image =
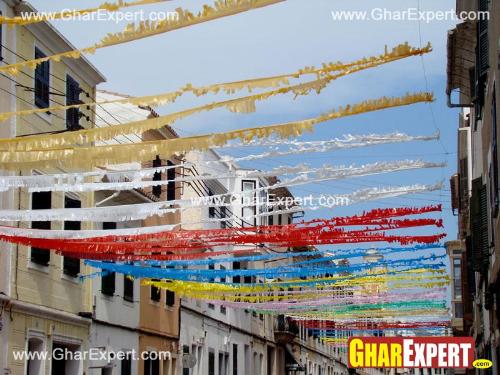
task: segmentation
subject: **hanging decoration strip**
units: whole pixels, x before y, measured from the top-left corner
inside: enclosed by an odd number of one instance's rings
[[[337,306],[326,306],[321,308],[317,307],[308,312],[299,312],[299,314],[308,314],[319,315],[326,313],[335,315],[350,314],[368,314],[372,312],[376,313],[379,311],[385,312],[383,313],[413,310],[438,309],[444,309],[446,306],[446,301],[422,300],[417,301],[402,301],[383,303],[372,303],[355,305]],[[273,314],[274,310],[258,309],[254,308],[253,310],[260,313]],[[295,312],[289,310],[286,315],[294,316]]]
[[[447,328],[450,326],[450,321],[443,320],[433,321],[376,321],[372,320],[368,321],[336,321],[329,320],[293,319],[296,323],[308,329],[333,330],[348,330],[352,329],[363,330],[368,329],[383,330],[412,329],[436,327]]]
[[[93,172],[28,175],[4,176],[0,176],[0,191],[6,191],[11,188],[29,188],[30,192],[51,191],[84,191],[81,185],[86,182],[85,178],[97,178],[101,180],[105,179],[111,182],[125,182],[137,181],[147,178],[151,178],[157,173],[164,173],[171,169],[184,168],[188,169],[194,165],[187,161],[176,165],[142,169],[110,171],[102,170]],[[292,142],[296,148],[288,151],[274,151],[238,158],[234,158],[226,156],[219,160],[200,162],[207,165],[250,160],[294,154],[300,154],[308,152],[323,152],[393,143],[416,141],[427,141],[439,139],[439,135],[425,136],[410,136],[403,133],[392,133],[383,135],[376,134],[362,135],[345,135],[342,139],[338,138],[326,141],[304,142]],[[270,176],[274,173],[285,174],[280,170],[300,172],[304,172],[304,168],[298,169],[301,165],[295,168],[289,167],[279,167],[268,172],[254,171],[249,171],[244,174],[245,178]],[[189,181],[209,179],[216,177],[221,178],[220,175],[196,176],[186,177],[181,181]],[[233,178],[237,177],[235,173],[228,173],[222,178]]]
[[[422,306],[419,308],[407,309],[402,306],[401,308],[360,311],[330,312],[310,312],[287,314],[291,317],[301,316],[304,317],[321,317],[325,319],[336,319],[340,318],[363,319],[374,317],[384,318],[394,318],[414,316],[427,316],[431,317],[438,316],[446,316],[448,313],[448,309],[441,307],[443,303],[434,303],[427,306]],[[262,313],[268,313],[265,311],[260,311],[256,311]]]
[[[381,273],[371,273],[367,275],[326,277],[302,280],[295,280],[275,282],[267,284],[249,284],[207,283],[173,280],[166,281],[144,280],[142,284],[172,291],[178,293],[183,296],[202,299],[211,299],[232,300],[252,302],[277,299],[277,296],[258,295],[267,291],[277,291],[287,288],[311,288],[314,292],[309,296],[318,295],[317,288],[330,286],[339,287],[348,287],[357,286],[368,287],[374,285],[382,285],[390,290],[396,289],[390,284],[394,281],[407,281],[407,287],[432,288],[446,286],[449,281],[449,277],[443,273],[447,272],[441,268],[428,267],[424,269],[416,268],[403,271],[397,271]],[[110,272],[114,272],[113,263],[102,265]]]
[[[219,279],[224,281],[229,277],[254,277],[277,278],[284,279],[288,278],[313,277],[324,275],[339,275],[347,272],[352,273],[357,272],[361,272],[378,267],[407,267],[411,265],[418,265],[423,268],[425,262],[433,262],[444,259],[446,255],[438,256],[434,255],[408,259],[385,260],[380,262],[356,264],[352,265],[339,265],[331,263],[328,265],[321,266],[297,267],[292,264],[281,266],[262,269],[241,269],[237,270],[233,269],[217,270],[195,269],[183,269],[161,268],[153,266],[143,266],[124,264],[115,264],[115,272],[126,274],[139,278],[164,279],[191,281],[207,281]],[[102,268],[104,262],[88,261],[87,264],[95,268]],[[438,263],[443,267],[444,263]]]
[[[122,135],[143,133],[148,130],[158,129],[186,117],[202,112],[224,107],[234,109],[240,106],[246,107],[258,100],[263,100],[276,95],[285,94],[292,91],[310,92],[312,88],[303,89],[304,84],[255,95],[213,103],[158,117],[124,124],[100,128],[94,128],[65,133],[0,139],[0,145],[1,149],[13,151],[38,151],[40,158],[44,155],[41,150],[64,146],[83,145],[94,142],[104,141]],[[263,138],[274,134],[282,138],[297,135],[307,130],[312,130],[313,126],[322,122],[363,113],[424,102],[430,102],[434,100],[433,93],[423,93],[407,94],[406,96],[389,98],[385,97],[339,108],[315,118],[270,126],[242,129],[228,132],[167,140],[162,142],[156,141],[123,145],[129,147],[145,145],[171,147],[159,153],[170,154],[215,146],[221,146],[230,140],[239,139],[249,141],[256,137]],[[2,162],[22,162],[24,161],[14,154],[7,158],[8,152],[2,154]],[[101,146],[96,150],[108,150],[109,146]],[[120,150],[120,145],[116,145],[116,150]],[[189,148],[190,142],[195,144]],[[208,138],[212,140],[206,144]],[[174,144],[178,143],[176,150]]]
[[[192,239],[176,238],[173,235],[171,240],[160,240],[132,243],[114,241],[110,237],[109,242],[99,241],[93,242],[89,239],[73,240],[35,239],[0,235],[0,239],[8,242],[45,249],[52,249],[58,251],[64,255],[77,258],[106,260],[161,259],[170,260],[170,254],[178,255],[188,252],[196,252],[203,253],[204,249],[218,246],[247,245],[262,243],[267,243],[271,246],[290,247],[351,243],[384,242],[405,244],[422,243],[434,243],[442,239],[446,234],[439,234],[415,236],[389,235],[384,231],[399,228],[406,228],[424,225],[428,223],[416,222],[408,224],[405,220],[391,225],[377,227],[378,231],[371,229],[349,231],[340,229],[331,229],[331,226],[319,226],[315,228],[299,228],[291,229],[289,233],[243,234],[234,234],[230,237],[208,238],[198,237],[194,234]],[[174,233],[192,232],[190,231],[175,231]],[[212,256],[212,253],[205,253],[205,257]]]
[[[381,224],[376,220],[386,219],[437,212],[442,212],[442,205],[431,205],[422,207],[405,207],[399,208],[377,209],[365,212],[360,215],[341,217],[335,217],[331,219],[316,219],[309,221],[304,221],[300,223],[277,226],[244,227],[244,231],[248,233],[283,232],[294,229],[312,227],[318,224],[334,226],[359,225],[369,225],[372,223]],[[106,235],[89,240],[97,241],[100,240],[106,240],[111,237],[116,241],[131,242],[135,242],[153,239],[173,239],[174,237],[181,238],[192,239],[196,237],[221,236],[225,235],[229,237],[242,231],[242,228],[228,228],[215,230],[197,230],[179,231],[161,230],[165,227],[153,227],[140,229],[145,232],[134,235],[120,235],[120,230],[100,231]],[[0,227],[4,236],[9,236],[17,233],[14,228],[4,227]],[[45,233],[53,233],[53,231],[37,230],[32,229],[33,233],[40,233],[35,238],[49,238],[42,235]],[[34,220],[37,221],[51,221],[46,216],[44,220]],[[73,216],[70,220],[76,221]]]
[[[412,294],[390,293],[383,293],[379,295],[354,296],[348,297],[342,297],[330,294],[330,296],[319,298],[315,295],[313,298],[303,299],[291,298],[284,301],[279,298],[275,298],[275,301],[250,303],[246,302],[233,302],[222,300],[214,300],[210,299],[206,301],[216,305],[224,306],[229,308],[273,310],[281,312],[315,308],[325,306],[334,306],[352,304],[383,303],[387,303],[397,301],[436,300],[446,300],[446,289],[442,288],[438,291],[422,292]]]
[[[228,194],[221,194],[205,200],[193,201],[189,199],[125,205],[84,208],[76,208],[28,210],[0,210],[0,221],[53,221],[57,220],[66,221],[92,221],[97,217],[104,221],[119,221],[142,220],[155,215],[162,216],[176,211],[181,208],[206,207],[210,205],[217,206],[230,206],[232,203],[220,203],[215,200],[228,198]],[[390,163],[376,163],[358,167],[335,167],[320,169],[311,175],[303,174],[291,179],[282,181],[273,185],[255,189],[255,192],[263,192],[280,187],[287,187],[303,185],[313,182],[341,179],[349,177],[363,176],[409,170],[443,167],[443,164],[430,163],[418,161],[403,161]],[[398,188],[387,191],[382,190],[365,189],[354,193],[352,198],[358,201],[372,200],[380,197],[395,196],[412,192],[412,190],[423,190],[418,187],[405,190]],[[141,182],[111,184],[107,184],[110,190],[130,190],[134,188],[150,186]],[[143,181],[157,185],[162,185],[162,181],[155,182]],[[266,216],[269,214],[256,214],[255,216]],[[281,213],[286,213],[291,210],[286,209]],[[231,221],[231,218],[225,218],[224,221]],[[88,183],[81,186],[89,186]],[[95,187],[94,183],[89,187]],[[171,208],[175,205],[180,207]],[[430,190],[435,190],[431,186]],[[301,211],[308,208],[304,207]]]
[[[243,262],[250,262],[282,260],[300,257],[320,257],[302,262],[294,261],[293,265],[306,264],[306,262],[317,263],[349,259],[360,258],[366,255],[368,248],[357,248],[355,249],[341,249],[319,250],[300,252],[274,253],[249,256],[224,258],[219,258],[185,261],[181,260],[171,261],[150,261],[145,263],[152,265],[157,265],[170,267],[201,266],[229,263],[236,261]],[[412,247],[395,247],[377,248],[377,252],[382,255],[392,255],[402,253],[409,253],[418,252],[426,250],[444,249],[443,244],[430,244],[426,245],[420,245]],[[339,255],[327,256],[334,253]]]
[[[79,104],[30,109],[14,112],[8,112],[0,113],[0,121],[4,121],[14,116],[23,116],[37,113],[52,112],[76,108],[82,108],[100,106],[110,104],[130,104],[140,106],[152,106],[154,107],[175,102],[180,97],[186,93],[192,93],[198,97],[211,93],[216,94],[222,91],[226,94],[233,94],[246,88],[250,92],[255,89],[272,88],[277,88],[283,85],[290,85],[289,80],[293,78],[298,79],[305,75],[316,75],[318,79],[332,72],[341,71],[348,74],[353,74],[361,69],[367,69],[409,57],[413,56],[422,55],[431,52],[432,48],[430,42],[425,48],[415,48],[408,45],[408,43],[404,43],[393,48],[390,52],[386,50],[384,54],[362,59],[347,64],[339,63],[326,63],[322,64],[322,68],[306,67],[296,72],[282,75],[225,83],[216,84],[202,87],[195,87],[191,84],[187,84],[183,87],[174,92],[146,96],[96,102],[90,102]]]
[[[88,169],[100,165],[134,162],[153,159],[157,155],[170,155],[187,152],[194,150],[206,150],[214,146],[221,146],[234,139],[250,140],[254,138],[262,138],[274,135],[284,138],[300,135],[305,131],[311,131],[314,125],[331,120],[373,111],[425,102],[431,102],[433,98],[432,94],[422,93],[396,98],[384,98],[367,101],[331,112],[316,118],[264,127],[245,129],[215,134],[159,141],[152,141],[133,144],[93,147],[85,147],[49,150],[53,145],[75,143],[85,140],[93,142],[100,137],[107,139],[123,134],[140,133],[152,128],[162,128],[166,123],[156,118],[125,125],[119,125],[110,127],[89,129],[54,135],[50,137],[40,136],[17,138],[14,142],[6,140],[0,141],[0,146],[11,145],[15,143],[15,147],[20,146],[31,149],[31,152],[13,151],[0,152],[0,161],[5,169],[29,169],[54,166],[69,166]],[[43,149],[37,150],[32,148],[33,143],[39,145]],[[23,139],[27,143],[17,143],[18,139]]]
[[[291,167],[280,167],[267,171],[259,171],[247,173],[245,178],[260,178],[289,175],[300,175],[290,179],[285,179],[273,185],[258,188],[261,193],[277,187],[302,185],[327,180],[337,180],[355,177],[417,169],[443,168],[446,164],[412,160],[390,162],[379,162],[363,165],[338,166],[326,165],[320,168],[311,168],[306,165],[299,165]],[[125,191],[135,189],[142,189],[155,186],[166,186],[172,183],[179,183],[220,179],[233,179],[237,177],[233,174],[219,174],[218,176],[213,175],[178,177],[171,180],[140,180],[108,182],[81,182],[74,181],[70,184],[61,183],[54,185],[42,185],[43,179],[35,182],[34,186],[29,188],[28,192],[46,192],[51,191],[74,192],[117,191]],[[434,185],[420,185],[380,188],[366,188],[347,195],[343,195],[338,197],[352,198],[358,202],[378,195],[383,196],[389,194],[410,194],[412,190],[436,190],[440,189],[441,182]],[[228,193],[216,195],[221,199],[218,203],[212,195],[209,199],[200,198],[199,202],[184,199],[176,200],[175,204],[192,206],[203,203],[204,205],[215,204],[220,206],[225,204],[229,205],[232,203],[224,203],[226,198],[231,198],[238,194]],[[10,180],[19,186],[23,179],[14,178]],[[267,202],[257,202],[262,205]]]
[[[253,304],[279,300],[288,300],[289,294],[278,296],[262,294],[262,292],[257,293],[260,295],[252,295],[233,292],[219,292],[216,286],[212,291],[200,291],[192,290],[175,293],[179,293],[184,297],[193,298],[207,301],[211,303],[219,300],[222,301],[238,303],[251,303]],[[447,281],[444,276],[436,277],[430,280],[423,280],[419,283],[410,280],[406,285],[422,288],[432,289],[436,287],[442,287],[447,285]],[[331,297],[333,292],[320,292],[309,289],[309,292],[298,296],[293,297],[301,304],[303,299],[309,299],[327,297]],[[357,284],[341,282],[329,282],[329,284],[324,283],[324,285],[330,285],[337,288],[352,288],[355,284],[359,289],[368,288],[372,285],[377,286],[377,283],[372,283],[368,282]],[[171,283],[154,281],[144,281],[143,285],[153,286],[164,289],[171,290],[172,288],[179,289],[178,287],[173,287]],[[90,278],[100,276],[108,273],[101,272],[87,276]],[[398,289],[391,286],[390,290],[394,290]],[[378,281],[378,283],[384,283],[384,281]],[[87,277],[83,277],[85,280]]]
[[[271,5],[281,2],[286,0],[217,0],[213,6],[204,5],[202,10],[196,15],[187,10],[180,8],[176,9],[177,15],[176,19],[168,19],[157,21],[145,21],[135,24],[129,24],[123,32],[115,33],[109,33],[102,39],[92,46],[77,50],[68,51],[45,57],[7,65],[0,67],[0,72],[5,72],[11,75],[17,75],[22,68],[34,69],[40,64],[47,61],[52,61],[59,62],[62,58],[73,59],[79,59],[84,53],[93,54],[99,49],[121,44],[165,33],[182,28],[249,11],[254,9]]]
[[[392,133],[394,134],[382,135],[355,136],[347,135],[342,140],[338,139],[329,141],[303,142],[295,142],[288,140],[279,143],[275,141],[274,145],[292,145],[297,147],[286,150],[281,150],[277,147],[273,150],[258,154],[253,154],[241,157],[223,156],[219,161],[212,161],[212,163],[223,162],[237,162],[248,161],[309,153],[316,153],[334,151],[355,148],[414,141],[430,141],[439,139],[439,133],[432,136],[410,136],[400,133]],[[258,147],[266,146],[266,142],[262,142],[264,143]],[[355,143],[354,139],[360,140]],[[268,144],[272,145],[272,141]]]
[[[12,17],[0,16],[0,24],[6,24],[10,26],[18,25],[22,26],[35,23],[59,20],[68,20],[77,18],[101,11],[114,12],[124,8],[165,2],[168,0],[137,0],[130,2],[126,2],[120,0],[114,3],[108,2],[101,4],[96,7],[92,8],[77,10],[65,10],[58,12],[53,12],[47,15],[47,12],[41,13],[32,13],[21,16]]]
[[[442,225],[441,221],[429,219],[397,220],[389,219],[393,217],[406,216],[411,213],[418,214],[440,211],[441,206],[430,206],[417,209],[404,208],[394,209],[391,213],[384,210],[374,210],[360,216],[322,220],[314,220],[297,224],[291,224],[283,226],[270,226],[246,227],[243,232],[241,228],[231,228],[207,230],[196,230],[170,231],[147,234],[136,236],[115,236],[111,237],[114,233],[109,233],[106,237],[90,239],[79,241],[68,240],[64,241],[54,240],[58,243],[69,245],[88,242],[105,242],[110,238],[115,239],[114,243],[105,245],[108,250],[115,244],[122,249],[127,246],[133,248],[133,244],[127,241],[133,241],[137,243],[140,241],[155,240],[149,245],[155,247],[159,245],[157,241],[165,240],[173,242],[173,246],[186,242],[192,242],[196,239],[202,240],[205,244],[209,242],[215,245],[242,243],[276,243],[294,241],[303,241],[307,239],[299,236],[307,234],[318,240],[339,239],[337,240],[348,239],[353,233],[364,237],[359,240],[365,240],[370,237],[383,238],[383,234],[376,231],[400,228],[406,228],[423,225],[435,225],[439,227]],[[344,226],[372,226],[371,228],[361,229],[351,232],[347,232],[340,228]],[[46,216],[43,220],[39,218],[30,221],[46,221],[57,220]],[[191,247],[196,248],[202,244],[192,243]],[[65,220],[78,221],[74,216]],[[9,233],[5,231],[2,236],[8,237]],[[149,242],[143,242],[146,249]],[[118,244],[119,240],[127,242]],[[29,240],[29,238],[21,238],[21,240]],[[55,248],[50,244],[48,248]]]

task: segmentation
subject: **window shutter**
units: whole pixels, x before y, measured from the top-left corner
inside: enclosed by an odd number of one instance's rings
[[[81,90],[78,82],[71,77],[72,76],[66,75],[66,105],[71,105],[80,104],[81,102],[79,97]],[[67,129],[72,130],[76,130],[81,129],[79,122],[80,118],[80,112],[78,108],[71,108],[66,110],[66,123]]]
[[[473,181],[472,186],[472,191],[470,217],[472,236],[473,260],[473,267],[474,271],[481,272],[488,263],[489,257],[489,246],[488,223],[488,218],[487,195],[486,187],[482,182],[482,178],[478,178]]]
[[[483,77],[487,73],[489,66],[489,49],[488,26],[488,19],[482,19],[478,21],[478,40],[477,49],[478,59],[477,61],[479,77]],[[479,0],[479,5],[478,7],[480,12],[485,12],[489,10],[489,0]]]

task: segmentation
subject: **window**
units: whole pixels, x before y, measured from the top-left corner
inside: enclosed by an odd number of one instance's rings
[[[159,288],[155,286],[151,286],[150,293],[150,298],[152,301],[159,302],[161,298],[160,288],[159,290]],[[153,281],[158,282],[161,280],[156,279],[151,280]]]
[[[70,76],[68,74],[66,77],[66,105],[73,105],[81,103],[80,99],[80,95],[81,91],[79,83]],[[80,117],[80,112],[78,108],[70,108],[66,110],[66,128],[70,130],[77,130],[82,128],[79,123]]]
[[[493,217],[497,216],[499,211],[500,201],[498,194],[499,192],[499,174],[498,151],[498,146],[497,148],[498,140],[497,117],[497,112],[496,105],[497,107],[496,94],[496,88],[494,83],[492,96],[491,121],[491,154],[492,162],[491,171],[492,176],[490,176],[491,180],[491,201],[492,213]]]
[[[175,305],[175,292],[168,290],[166,292],[166,305],[171,307]]]
[[[120,375],[132,375],[132,370],[131,353],[127,353],[127,354],[126,358],[122,359],[121,362],[121,370]]]
[[[169,168],[167,171],[167,180],[169,181],[167,184],[167,201],[172,201],[176,199],[176,185],[175,181],[176,175],[176,169],[174,168]],[[173,164],[170,160],[166,162],[169,167],[170,167],[174,166],[174,162]]]
[[[256,226],[256,210],[255,201],[256,195],[255,191],[256,187],[256,180],[242,180],[242,206],[242,227],[247,227]]]
[[[456,303],[454,304],[455,312],[455,318],[463,318],[463,304],[461,303]]]
[[[50,61],[46,61],[36,66],[35,72],[34,82],[35,90],[35,105],[40,108],[45,108],[49,107],[50,95]],[[47,56],[39,49],[35,47],[35,59],[39,59]]]
[[[162,187],[161,185],[157,185],[152,187],[152,194],[157,197],[160,198],[162,191]],[[155,159],[154,161],[153,159],[153,168],[159,168],[163,165],[162,164],[160,157],[157,155]],[[153,177],[153,181],[160,181],[162,180],[162,176],[161,172],[155,172]]]
[[[281,226],[282,224],[282,216],[280,213],[278,216],[278,225]]]
[[[227,375],[229,357],[228,353],[220,353],[219,351],[219,375]]]
[[[144,375],[159,375],[160,373],[160,363],[159,359],[154,360],[148,359],[144,361]],[[154,355],[151,355],[147,358],[151,357],[155,358],[158,356]]]
[[[115,284],[116,274],[113,272],[107,272],[106,274],[101,277],[101,293],[108,296],[113,296],[115,292]]]
[[[220,313],[225,314],[227,313],[226,307],[221,305],[220,308]],[[226,277],[221,277],[220,279],[220,283],[223,284],[227,283],[226,282]],[[221,265],[219,269],[225,271],[226,269],[225,267]]]
[[[27,364],[27,368],[26,375],[36,375],[42,373],[42,368],[44,365],[40,357],[36,357],[32,354],[32,358],[28,359]],[[28,353],[40,353],[44,350],[44,343],[41,339],[37,338],[30,338],[28,341]]]
[[[222,206],[218,209],[220,209],[220,218],[222,219],[226,219],[227,217],[227,208],[226,206]],[[226,220],[222,220],[220,223],[221,230],[227,228],[227,222]]]
[[[128,301],[129,302],[134,302],[134,282],[132,278],[127,275],[124,275],[124,289],[123,296],[124,300]]]
[[[51,202],[51,192],[38,192],[32,194],[32,203],[31,207],[33,210],[42,209],[50,209],[52,205]],[[44,266],[48,266],[50,259],[50,253],[49,249],[44,249],[32,247],[31,252],[31,261],[36,264]],[[31,226],[34,229],[51,230],[51,221],[34,221]]]
[[[216,210],[214,206],[213,205],[214,201],[210,200],[210,205],[208,209],[208,212],[209,218],[215,218],[216,216]],[[209,198],[210,197],[215,196],[210,188],[208,191]]]
[[[269,213],[270,211],[271,215],[268,216],[268,224],[269,226],[273,226],[274,224],[274,215],[271,213],[273,212],[273,208],[270,208]]]
[[[215,268],[214,264],[209,264],[208,267],[209,270],[215,270]],[[215,308],[214,304],[209,303],[208,306],[208,308],[214,310],[212,309],[216,309]],[[210,280],[211,284],[212,283],[215,281],[212,277]]]
[[[233,375],[238,375],[238,344],[233,344],[232,359],[232,371]]]
[[[239,262],[233,262],[233,270],[240,270],[241,268],[241,263]],[[241,277],[242,276],[237,275],[233,276],[233,283],[241,283]]]
[[[209,350],[208,359],[208,375],[215,375],[215,354],[213,350]]]
[[[189,346],[185,345],[183,347],[183,356],[188,356],[190,354],[190,350]],[[183,370],[182,375],[190,375],[190,368],[188,367],[183,367]],[[184,364],[184,361],[183,362]]]
[[[115,292],[115,284],[116,274],[113,272],[109,272],[107,273],[101,277],[101,293],[108,296],[113,296]],[[103,225],[103,230],[112,230],[117,228],[117,224],[114,222],[103,222],[102,227]]]
[[[63,261],[63,270],[64,274],[73,277],[77,277],[80,272],[80,259],[64,256]],[[65,208],[81,208],[81,201],[74,199],[65,196]],[[81,222],[77,221],[66,221],[64,224],[64,230],[81,230]]]

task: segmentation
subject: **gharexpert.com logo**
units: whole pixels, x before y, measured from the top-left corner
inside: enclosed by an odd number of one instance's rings
[[[474,367],[483,369],[491,367],[492,363],[486,359],[480,359],[474,360],[474,349],[475,343],[473,337],[355,337],[351,337],[348,343],[348,360],[350,368],[470,368]]]

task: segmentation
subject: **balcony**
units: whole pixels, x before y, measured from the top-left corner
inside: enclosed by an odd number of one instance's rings
[[[289,318],[282,315],[278,315],[274,323],[274,336],[276,343],[283,345],[292,343],[298,334],[299,332],[299,328],[296,323]]]

